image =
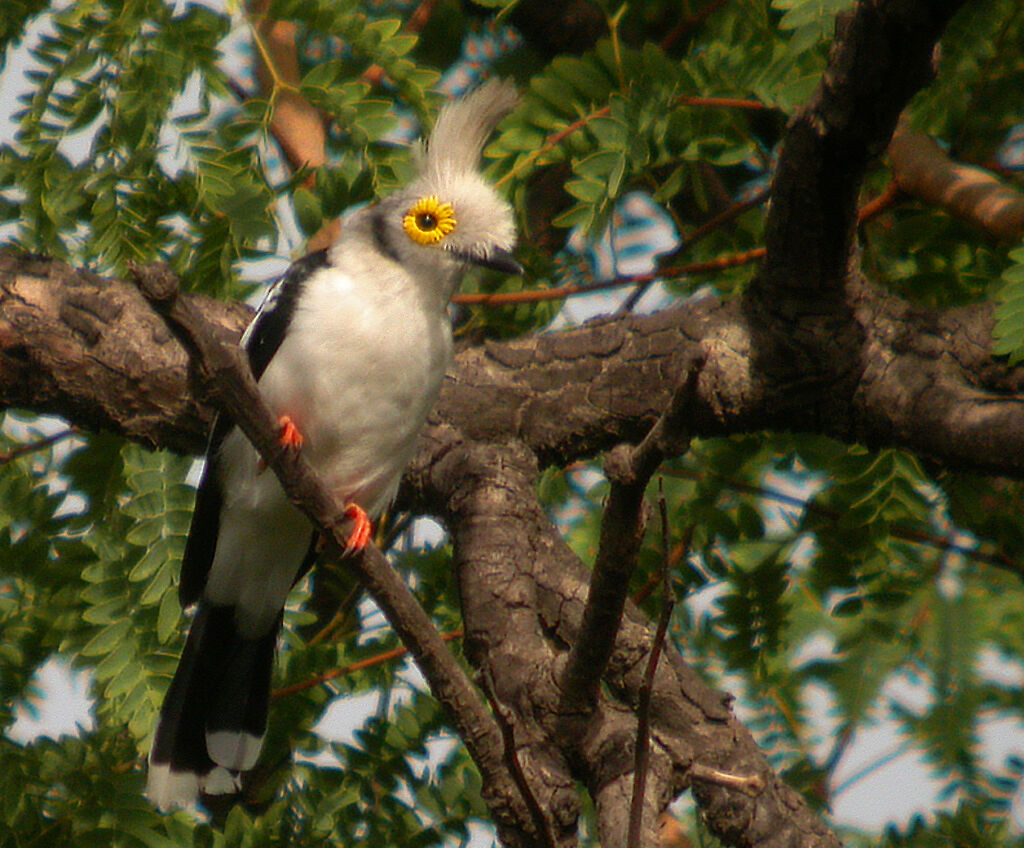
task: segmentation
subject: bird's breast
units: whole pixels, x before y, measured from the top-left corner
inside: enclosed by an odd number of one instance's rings
[[[414,287],[358,286],[341,274],[321,273],[304,294],[285,339],[260,380],[261,391],[276,414],[289,414],[305,437],[304,450],[312,463],[342,498],[353,499],[374,513],[386,504],[411,453],[417,435],[437,396],[451,353],[451,335],[447,316],[419,299]]]

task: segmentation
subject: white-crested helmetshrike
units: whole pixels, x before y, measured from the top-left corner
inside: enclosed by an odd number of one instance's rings
[[[415,179],[406,187],[348,216],[335,245],[297,261],[272,288],[242,340],[263,398],[281,422],[281,444],[301,451],[344,505],[355,527],[349,545],[357,549],[369,543],[371,522],[391,501],[426,416],[435,401],[453,350],[447,304],[465,269],[472,263],[516,274],[521,270],[511,254],[516,237],[511,206],[480,176],[480,156],[488,136],[518,100],[512,84],[493,80],[442,110],[427,144],[417,150]],[[203,793],[235,792],[239,774],[255,766],[266,727],[273,658],[287,592],[316,556],[313,525],[291,503],[241,431],[222,415],[213,428],[182,566],[180,596],[183,606],[198,604],[179,666],[163,703],[150,757],[147,793],[160,808],[190,805]]]

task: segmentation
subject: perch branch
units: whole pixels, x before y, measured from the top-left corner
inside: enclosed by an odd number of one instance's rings
[[[680,378],[677,362],[706,353],[705,375],[697,387],[693,433],[705,437],[771,429],[814,431],[843,440],[910,449],[953,468],[1024,479],[1024,431],[1019,425],[1024,395],[1024,368],[991,357],[992,307],[981,305],[939,310],[917,307],[864,282],[851,293],[862,344],[855,354],[860,368],[847,396],[836,386],[811,382],[816,364],[798,351],[793,374],[769,374],[766,360],[752,346],[763,334],[743,301],[722,302],[710,296],[647,316],[632,315],[524,338],[466,346],[459,353],[431,419],[433,427],[453,425],[473,440],[521,439],[543,464],[563,465],[642,438],[666,406]],[[190,376],[187,352],[133,285],[41,257],[0,250],[0,405],[59,415],[84,430],[112,432],[141,443],[185,453],[202,453],[213,410]],[[211,322],[236,339],[252,313],[246,305],[186,294]],[[846,354],[827,336],[822,352],[833,362]]]

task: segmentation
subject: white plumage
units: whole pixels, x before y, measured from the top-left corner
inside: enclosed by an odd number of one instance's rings
[[[360,268],[362,241],[347,239],[330,250],[328,264],[309,277],[286,336],[258,382],[269,407],[279,414],[288,414],[305,438],[302,450],[330,488],[346,501],[358,503],[371,517],[379,515],[392,499],[422,423],[436,399],[451,353],[450,322],[434,301],[417,296],[421,284],[397,264],[389,268],[376,256],[376,273]],[[291,506],[273,474],[263,471],[249,441],[236,429],[226,438],[221,453],[221,484],[225,494],[221,536],[204,596],[216,604],[232,603],[242,599],[250,617],[245,624],[260,633],[276,618],[296,574],[275,574],[274,564],[286,560],[300,565],[308,547],[309,525]],[[238,574],[265,574],[268,579],[243,585]],[[242,527],[238,540],[224,537],[224,524]],[[338,374],[347,375],[345,385],[339,385]]]
[[[293,266],[269,297],[243,340],[265,401],[278,416],[287,416],[303,438],[302,450],[337,497],[375,517],[391,502],[423,423],[438,394],[453,349],[446,305],[468,262],[515,272],[512,210],[477,173],[478,159],[488,134],[517,101],[513,86],[495,81],[442,111],[428,146],[418,155],[419,175],[407,188],[347,217],[336,245]],[[162,808],[195,802],[198,792],[231,792],[238,786],[237,774],[255,766],[265,729],[271,662],[285,598],[296,578],[309,563],[313,539],[312,526],[288,501],[277,481],[239,430],[222,423],[215,427],[183,563],[181,592],[183,604],[200,603],[179,668],[166,698],[151,755],[148,795]]]

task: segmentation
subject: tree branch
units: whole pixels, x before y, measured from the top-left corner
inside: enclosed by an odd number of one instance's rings
[[[808,297],[820,297],[827,289],[836,289],[845,278],[854,243],[857,198],[868,162],[885,150],[901,111],[914,93],[932,78],[932,50],[951,16],[963,4],[963,0],[862,0],[850,11],[839,15],[827,70],[809,102],[797,112],[789,123],[772,186],[772,204],[766,222],[767,265],[757,286],[802,291]]]
[[[641,848],[644,822],[644,813],[650,809],[647,781],[650,757],[650,704],[655,675],[676,600],[672,588],[672,556],[670,552],[670,532],[667,506],[663,491],[659,491],[658,503],[661,532],[662,559],[660,576],[663,592],[662,604],[652,647],[646,666],[637,702],[637,732],[634,755],[634,767],[627,848]],[[686,528],[681,559],[687,558],[694,529],[690,526]],[[649,816],[656,821],[656,816]]]
[[[258,47],[256,73],[263,94],[273,102],[270,130],[293,171],[303,167],[315,168],[325,163],[326,130],[321,114],[298,91],[301,76],[296,46],[297,25],[289,21],[275,20],[267,17],[268,0],[256,0],[249,4],[249,13],[253,20],[253,35]]]
[[[873,445],[906,447],[953,468],[1024,478],[1024,430],[1018,426],[1024,397],[1024,369],[990,357],[992,318],[989,305],[934,310],[913,306],[862,281],[851,289],[850,302],[861,343],[851,352],[840,346],[841,339],[822,339],[823,352],[847,362],[856,379],[840,385],[816,378],[819,363],[796,349],[784,375],[754,354],[764,329],[746,305],[710,297],[653,315],[595,321],[578,328],[505,342],[489,342],[460,351],[431,419],[433,427],[455,426],[469,438],[490,441],[515,438],[523,441],[543,464],[564,465],[643,438],[662,412],[693,357],[707,357],[692,399],[691,432],[702,437],[774,429],[814,432]],[[58,261],[0,251],[0,405],[59,415],[86,430],[108,430],[145,444],[197,455],[203,451],[212,414],[206,386],[189,370],[187,353],[132,285],[73,269]],[[230,334],[239,336],[252,313],[247,306],[183,294]]]
[[[928,204],[944,209],[951,215],[984,232],[994,239],[1003,242],[1018,242],[1024,234],[1024,194],[1003,183],[985,169],[955,162],[930,136],[910,129],[901,121],[888,148],[888,158],[896,181],[901,189]]]
[[[569,845],[579,808],[574,786],[583,781],[597,804],[602,844],[626,844],[637,724],[635,712],[653,642],[652,629],[635,608],[627,604],[594,710],[582,717],[560,711],[563,677],[569,646],[579,642],[590,570],[572,553],[536,499],[536,463],[530,451],[516,441],[484,443],[467,439],[454,426],[432,427],[407,477],[407,493],[416,508],[438,514],[451,529],[466,633],[464,645],[473,666],[487,669],[495,698],[510,722],[514,720],[517,759],[557,837]],[[648,792],[660,808],[691,784],[716,833],[736,845],[793,846],[838,846],[838,841],[798,796],[775,775],[750,735],[731,714],[722,695],[713,691],[674,652],[665,652],[654,673],[651,695],[652,748]]]
[[[591,579],[580,632],[569,654],[563,681],[563,712],[589,712],[594,706],[600,681],[613,649],[646,524],[644,514],[644,495],[650,478],[666,456],[685,453],[689,446],[689,436],[686,429],[689,409],[702,362],[696,360],[691,365],[682,385],[674,395],[670,405],[641,443],[635,447],[620,444],[606,459],[606,473],[611,487],[603,515],[598,551]]]

